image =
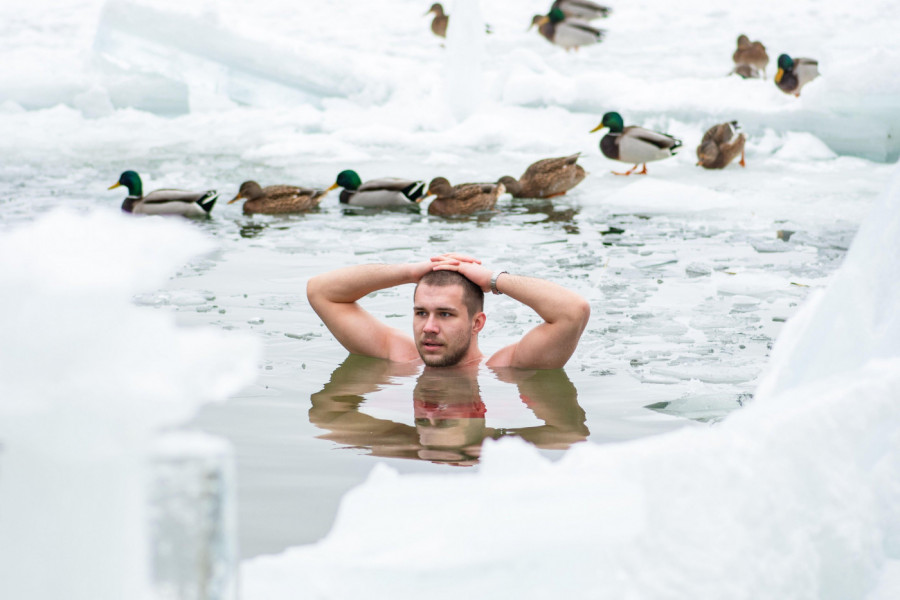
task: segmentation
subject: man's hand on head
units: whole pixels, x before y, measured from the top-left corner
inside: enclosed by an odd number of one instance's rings
[[[489,292],[492,273],[489,269],[481,265],[481,261],[469,256],[457,253],[447,253],[436,257],[432,257],[433,270],[450,270],[458,272],[465,277],[477,285],[485,292]]]

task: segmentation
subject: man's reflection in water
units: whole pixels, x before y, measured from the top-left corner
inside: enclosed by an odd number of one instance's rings
[[[563,449],[588,437],[584,410],[577,404],[577,391],[562,369],[531,371],[512,369],[493,369],[498,379],[517,386],[520,398],[543,424],[538,426],[506,429],[487,427],[485,423],[486,407],[482,400],[478,383],[478,366],[464,367],[425,368],[417,379],[413,394],[414,427],[369,415],[358,410],[366,395],[381,389],[399,377],[412,377],[420,370],[419,366],[354,355],[350,355],[333,373],[329,382],[311,398],[310,422],[329,432],[319,437],[352,447],[369,449],[374,456],[420,459],[457,465],[477,464],[484,438],[497,439],[504,436],[519,436],[540,448]]]

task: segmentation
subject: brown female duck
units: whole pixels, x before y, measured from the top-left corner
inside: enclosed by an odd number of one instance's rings
[[[317,190],[301,187],[285,185],[274,185],[263,188],[256,181],[246,181],[241,184],[238,194],[228,202],[229,205],[244,198],[243,212],[247,214],[281,214],[305,212],[317,207],[326,194],[328,190]]]
[[[769,57],[763,44],[758,41],[751,42],[747,35],[741,34],[737,40],[737,48],[733,54],[733,59],[735,66],[733,72],[745,78],[758,78],[761,71],[764,76],[769,61]]]
[[[540,160],[530,165],[518,180],[510,176],[501,177],[499,181],[512,196],[518,198],[547,198],[562,195],[580,183],[584,178],[586,174],[583,168],[576,163],[581,153],[577,153],[567,157],[551,158]]]
[[[740,154],[740,159],[739,163],[742,167],[746,166],[744,155],[744,148],[746,139],[743,133],[737,133],[738,127],[737,121],[732,121],[713,126],[706,132],[697,148],[698,164],[708,169],[722,169]]]
[[[449,16],[445,14],[442,4],[438,3],[434,3],[425,15],[431,14],[435,15],[431,24],[431,29],[434,34],[445,39],[449,20]]]
[[[437,177],[430,182],[427,195],[432,195],[436,196],[427,209],[429,214],[439,216],[465,215],[493,209],[499,196],[505,192],[505,186],[501,183],[469,183],[452,186],[445,177]]]

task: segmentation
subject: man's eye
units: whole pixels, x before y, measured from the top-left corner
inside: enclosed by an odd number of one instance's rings
[[[447,317],[452,316],[452,313],[451,313],[444,311],[439,314],[443,317]]]

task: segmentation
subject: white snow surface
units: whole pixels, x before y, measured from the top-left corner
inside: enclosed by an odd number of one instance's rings
[[[900,345],[896,307],[900,306],[900,171],[863,225],[843,266],[823,294],[809,301],[785,330],[776,347],[771,368],[754,403],[710,429],[687,429],[630,443],[574,446],[559,463],[550,463],[529,446],[514,439],[487,443],[480,473],[459,477],[399,474],[385,465],[375,469],[366,483],[344,496],[333,530],[323,542],[244,562],[244,595],[248,600],[290,598],[418,598],[426,588],[430,598],[493,597],[547,598],[892,598],[900,594],[896,574],[900,553]]]
[[[192,256],[212,250],[209,240],[184,224],[156,219],[136,220],[115,214],[78,215],[66,209],[0,235],[0,474],[0,590],[4,598],[72,598],[97,600],[147,597],[145,463],[152,436],[162,428],[181,424],[194,415],[203,403],[223,400],[255,379],[258,348],[254,340],[208,328],[180,329],[171,316],[133,305],[133,294],[157,287]]]

